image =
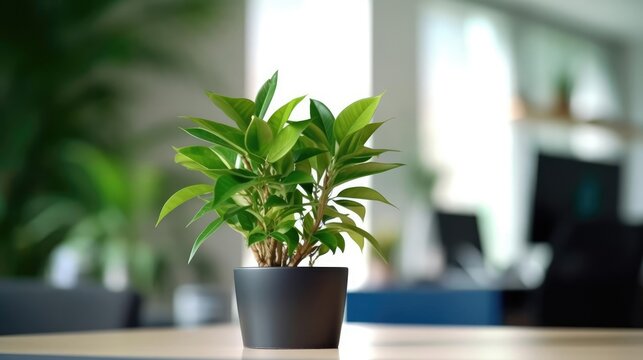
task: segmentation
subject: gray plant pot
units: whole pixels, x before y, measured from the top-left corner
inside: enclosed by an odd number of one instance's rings
[[[348,269],[336,267],[307,267],[285,268],[273,267],[275,268],[238,268],[234,270],[234,278],[238,310],[244,346],[251,348],[297,349],[312,348],[338,348],[345,304]]]

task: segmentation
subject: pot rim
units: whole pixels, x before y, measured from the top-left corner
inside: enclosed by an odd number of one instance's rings
[[[348,270],[348,267],[319,266],[309,267],[311,266],[293,267],[269,267],[250,266],[246,267],[238,267],[234,268],[234,271],[241,270],[254,270],[289,271],[305,271],[326,270]]]

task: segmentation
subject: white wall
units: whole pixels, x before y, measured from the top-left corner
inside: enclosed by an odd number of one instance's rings
[[[428,192],[413,193],[411,178],[413,164],[419,162],[419,144],[427,140],[418,132],[420,128],[418,86],[418,18],[419,2],[415,0],[401,1],[373,0],[373,93],[385,91],[377,116],[383,119],[394,117],[374,135],[374,147],[396,149],[401,152],[385,154],[379,160],[386,162],[399,162],[407,164],[407,166],[373,177],[373,186],[398,207],[396,208],[377,203],[373,205],[372,222],[374,235],[399,236],[402,241],[396,261],[401,275],[406,279],[424,278],[435,272],[434,266],[439,266],[439,259],[432,258],[436,253],[429,242],[430,226],[430,217],[428,209]]]
[[[382,156],[381,161],[407,162],[415,158],[418,150],[417,141],[418,116],[417,95],[418,88],[417,81],[417,1],[399,1],[373,0],[373,93],[385,92],[376,116],[380,119],[393,118],[374,135],[375,147],[397,149],[400,153],[390,153]],[[407,184],[402,181],[407,176],[408,168],[403,168],[373,177],[374,186],[394,203],[403,208],[408,199]],[[403,214],[394,208],[376,205],[373,220],[375,232],[393,227],[399,228]]]
[[[628,102],[631,119],[643,127],[643,40],[640,42],[634,42],[628,45],[626,64],[627,64],[628,80]]]
[[[628,167],[625,176],[626,185],[628,192],[624,199],[627,219],[633,222],[643,222],[643,187],[640,185],[643,178],[643,141],[639,137],[639,141],[633,142],[630,147],[630,151],[627,157],[627,161]],[[628,96],[627,100],[630,120],[639,126],[641,132],[643,132],[643,41],[630,43],[627,49],[626,62],[628,77]]]

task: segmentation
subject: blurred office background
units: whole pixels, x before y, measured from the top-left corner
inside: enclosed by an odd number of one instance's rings
[[[178,130],[185,114],[220,120],[224,117],[203,95],[204,89],[252,98],[262,82],[278,68],[280,77],[275,103],[304,94],[323,100],[336,113],[354,99],[386,91],[376,118],[393,118],[373,140],[375,147],[401,149],[385,159],[408,164],[402,169],[373,178],[370,183],[400,209],[370,204],[365,225],[384,243],[388,264],[349,245],[345,254],[321,260],[320,265],[350,267],[347,321],[471,325],[642,326],[643,170],[643,3],[636,0],[406,0],[330,0],[50,1],[3,2],[0,11],[0,333],[29,332],[157,325],[193,325],[233,319],[232,268],[252,264],[238,234],[224,229],[208,240],[189,267],[186,258],[202,223],[184,228],[197,204],[186,205],[156,229],[153,224],[163,201],[176,189],[198,179],[173,164],[173,147],[193,143]],[[293,116],[307,116],[304,105]]]

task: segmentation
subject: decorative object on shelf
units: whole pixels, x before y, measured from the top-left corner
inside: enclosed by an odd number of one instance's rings
[[[378,254],[382,253],[376,238],[355,224],[349,213],[364,219],[366,208],[359,200],[372,200],[390,204],[378,191],[367,187],[338,187],[352,180],[397,168],[402,164],[369,161],[375,157],[390,150],[366,147],[366,142],[384,122],[371,122],[382,95],[359,100],[346,107],[336,118],[322,102],[310,99],[310,120],[290,121],[291,112],[305,97],[295,98],[279,108],[269,118],[266,113],[276,89],[278,76],[276,72],[260,89],[254,102],[248,99],[227,97],[213,92],[206,92],[209,99],[233,121],[236,126],[188,116],[184,117],[198,126],[182,129],[208,145],[176,148],[175,161],[188,169],[200,172],[214,182],[191,185],[180,190],[170,197],[162,208],[158,221],[186,201],[197,198],[204,203],[191,220],[190,224],[212,213],[219,215],[208,224],[195,240],[188,262],[192,259],[203,242],[225,223],[243,236],[259,267],[236,269],[234,274],[240,321],[245,346],[260,348],[312,348],[337,347],[341,328],[348,272],[346,268],[298,268],[304,259],[312,267],[320,256],[345,250],[345,234],[362,249],[368,241]]]
[[[559,119],[566,121],[572,121],[574,118],[571,108],[571,99],[574,87],[574,82],[571,74],[561,73],[557,79],[556,88],[556,95],[555,102],[552,109],[552,115]]]

